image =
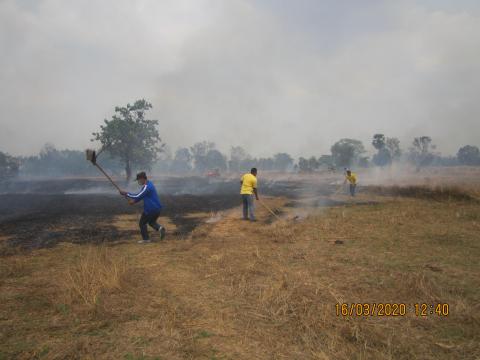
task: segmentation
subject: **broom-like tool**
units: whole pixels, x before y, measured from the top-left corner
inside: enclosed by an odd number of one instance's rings
[[[279,216],[269,207],[262,201],[260,200],[258,200],[261,205],[267,210],[275,217],[279,220],[281,220]]]
[[[103,169],[97,162],[97,158],[98,154],[96,154],[95,150],[87,149],[86,152],[86,157],[87,161],[89,161],[100,170],[103,174],[119,192],[120,191],[122,190],[120,188],[113,180]]]

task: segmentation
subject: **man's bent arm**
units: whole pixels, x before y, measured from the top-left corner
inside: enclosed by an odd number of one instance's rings
[[[257,189],[258,188],[253,188],[253,191],[257,200],[259,200]]]
[[[146,196],[147,190],[147,185],[145,184],[139,193],[135,194],[127,193],[126,196],[131,199],[135,200],[137,202],[144,198]]]

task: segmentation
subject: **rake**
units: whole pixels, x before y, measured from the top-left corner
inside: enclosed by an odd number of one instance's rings
[[[333,196],[337,195],[340,191],[344,189],[344,185],[346,184],[340,184],[335,191],[331,196]]]
[[[96,154],[95,150],[87,149],[86,152],[86,159],[89,161],[100,170],[103,174],[120,193],[121,189],[120,188],[113,180],[104,170],[97,162],[97,158],[99,154],[100,154],[102,150],[97,154]]]
[[[262,201],[260,200],[258,200],[260,204],[274,216],[279,220],[281,220],[279,216],[270,208]]]

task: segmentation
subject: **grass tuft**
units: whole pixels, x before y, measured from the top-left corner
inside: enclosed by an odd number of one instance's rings
[[[121,290],[124,278],[129,269],[129,265],[125,257],[116,255],[110,252],[107,247],[89,247],[81,252],[75,260],[73,264],[69,266],[64,275],[62,284],[66,294],[67,304],[72,304],[79,302],[90,308],[94,308],[99,305],[101,296],[113,290]]]

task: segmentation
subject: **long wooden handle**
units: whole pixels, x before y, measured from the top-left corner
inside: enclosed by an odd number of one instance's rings
[[[101,166],[96,163],[94,165],[99,169],[112,184],[113,186],[117,188],[118,191],[121,191],[120,187],[115,183],[112,179],[101,167]]]
[[[280,220],[280,217],[276,214],[264,203],[262,202],[264,201],[259,200],[260,204],[266,209],[274,216],[278,219]]]
[[[337,189],[335,191],[332,195],[335,195],[340,192],[340,190],[344,189],[344,187],[345,183],[338,185]]]

